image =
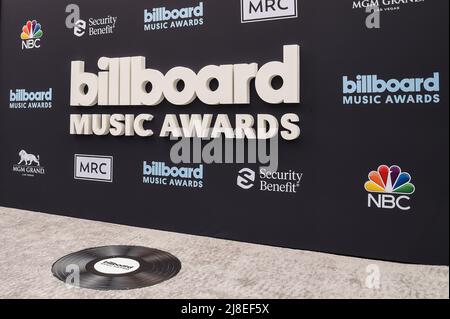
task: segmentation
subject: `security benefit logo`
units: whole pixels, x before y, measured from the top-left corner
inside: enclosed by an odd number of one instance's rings
[[[166,7],[158,7],[144,10],[144,31],[151,31],[169,29],[175,29],[188,28],[202,26],[204,23],[204,2],[199,2],[194,5],[180,8]]]
[[[83,37],[86,33],[90,36],[100,36],[104,35],[113,34],[116,27],[117,20],[118,20],[117,16],[108,15],[97,17],[90,17],[86,20],[81,19],[80,7],[76,4],[70,4],[66,6],[65,12],[68,13],[65,22],[67,28],[73,30],[74,35],[78,37]]]
[[[298,17],[298,5],[297,0],[241,0],[241,23],[255,22],[262,21],[283,19],[294,18]]]
[[[197,166],[189,167],[170,165],[164,162],[153,161],[151,162],[143,161],[143,184],[173,187],[202,189],[204,185],[203,181],[204,175],[204,166],[201,164]]]
[[[254,170],[247,168],[243,168],[238,173],[236,182],[239,187],[245,190],[248,190],[254,188],[260,191],[267,192],[293,193],[297,193],[303,176],[303,174],[292,170],[284,171],[278,171],[272,172],[265,168],[260,168],[257,175]]]
[[[243,189],[247,190],[248,189],[252,188],[254,185],[255,180],[256,176],[255,171],[252,170],[248,168],[244,168],[239,171],[239,173],[237,177],[237,185]]]
[[[395,165],[390,167],[386,165],[380,165],[377,171],[370,172],[368,176],[369,180],[364,185],[365,189],[368,193],[368,208],[373,207],[385,209],[399,209],[403,211],[407,211],[411,209],[409,205],[410,197],[415,191],[415,187],[411,182],[411,176],[409,173],[403,172],[400,167]]]
[[[26,89],[10,89],[9,109],[48,109],[52,108],[52,100],[53,92],[52,88],[41,91],[30,91]]]
[[[376,75],[358,75],[353,78],[346,76],[342,76],[343,98],[343,105],[373,105],[418,104],[436,104],[440,102],[440,72],[435,72],[429,77],[423,77],[396,79],[384,79]]]
[[[74,178],[78,180],[82,180],[104,182],[113,182],[113,156],[90,155],[80,154],[75,154],[74,159]]]
[[[18,163],[13,165],[13,172],[27,177],[33,177],[37,175],[45,175],[45,167],[41,166],[40,159],[39,155],[32,154],[22,149],[18,154],[19,155],[19,159]]]
[[[27,49],[31,49],[40,48],[41,44],[41,39],[43,35],[42,25],[35,20],[28,20],[24,26],[22,27],[22,31],[20,37],[22,41],[22,50]]]

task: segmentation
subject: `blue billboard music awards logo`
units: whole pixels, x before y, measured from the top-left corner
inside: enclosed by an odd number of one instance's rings
[[[440,102],[440,72],[434,72],[432,76],[427,78],[422,77],[414,78],[392,79],[385,80],[377,75],[357,75],[354,79],[343,75],[342,80],[343,104],[348,105],[392,104],[436,104]]]
[[[143,161],[143,184],[151,184],[175,187],[192,188],[203,188],[203,165],[199,165],[198,167],[184,167],[170,166],[163,162],[151,162]]]
[[[197,5],[183,8],[171,8],[161,7],[144,10],[144,31],[149,31],[169,29],[176,29],[194,27],[200,26],[204,24],[204,7],[203,2],[199,2]]]
[[[52,88],[47,89],[49,90],[43,91],[28,91],[24,89],[20,89],[10,90],[10,98],[9,109],[48,109],[52,108]]]

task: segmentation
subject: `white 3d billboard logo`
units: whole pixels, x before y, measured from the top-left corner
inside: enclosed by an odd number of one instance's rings
[[[75,106],[111,105],[159,105],[165,98],[173,105],[188,105],[196,98],[208,105],[231,104],[250,104],[250,83],[254,78],[256,91],[260,98],[269,104],[292,103],[300,103],[300,45],[283,45],[283,61],[270,61],[258,68],[258,64],[254,63],[218,65],[207,65],[196,73],[189,68],[179,66],[170,69],[165,75],[156,69],[146,69],[146,58],[142,56],[115,58],[102,57],[98,60],[97,67],[101,70],[98,74],[85,72],[85,61],[71,61],[71,86],[70,105]],[[277,89],[272,86],[272,80],[276,77],[280,77],[283,81],[282,87]],[[210,82],[215,79],[219,82],[218,88],[214,90],[210,87]],[[185,84],[183,90],[178,90],[177,85],[180,80]],[[149,93],[146,88],[148,82],[153,86]]]

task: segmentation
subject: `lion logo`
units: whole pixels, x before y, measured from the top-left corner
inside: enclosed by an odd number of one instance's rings
[[[23,163],[28,166],[33,165],[31,164],[36,163],[37,166],[40,166],[39,157],[39,155],[28,154],[25,150],[22,150],[19,152],[20,160],[18,164],[19,165]]]

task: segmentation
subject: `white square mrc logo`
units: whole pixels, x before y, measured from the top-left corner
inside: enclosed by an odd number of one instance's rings
[[[88,155],[80,154],[75,154],[74,159],[74,178],[76,179],[96,181],[107,182],[113,182],[113,156]]]
[[[297,0],[241,0],[241,23],[253,22],[262,21],[282,19],[292,18],[296,18],[298,15],[298,9]]]

